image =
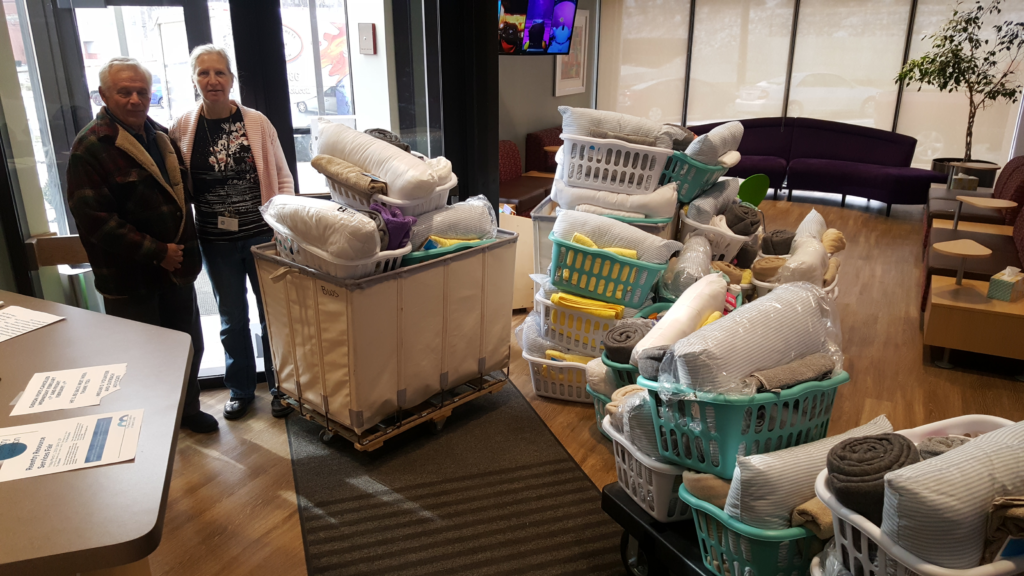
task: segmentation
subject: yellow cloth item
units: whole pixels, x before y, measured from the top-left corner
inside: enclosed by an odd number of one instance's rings
[[[828,268],[825,273],[823,279],[823,287],[829,287],[833,283],[840,267],[841,262],[838,258],[834,257],[829,259]]]
[[[448,247],[459,244],[469,242],[474,242],[477,240],[471,240],[449,239],[443,238],[436,236],[428,236],[428,240],[432,240],[436,243],[438,248],[443,248]]]
[[[784,257],[770,256],[755,261],[751,267],[753,278],[761,282],[767,282],[775,278],[781,268],[787,261]]]
[[[545,354],[549,360],[587,364],[595,358],[582,355],[563,353],[556,350],[546,350]]]
[[[834,536],[834,528],[832,512],[819,498],[815,497],[810,500],[796,507],[792,513],[791,524],[793,527],[804,526],[813,532],[816,536],[822,540],[828,540]]]
[[[712,268],[724,273],[728,276],[730,284],[737,284],[741,283],[742,277],[742,271],[734,265],[723,261],[715,261],[711,263]]]
[[[684,487],[693,496],[723,509],[731,486],[731,480],[722,479],[712,474],[697,472],[685,469],[682,475]]]
[[[700,326],[699,328],[706,326],[715,321],[723,317],[722,312],[718,312],[716,311],[709,316]]]
[[[822,243],[828,254],[835,254],[845,249],[847,244],[844,236],[841,231],[834,229],[829,229],[822,235]]]
[[[753,280],[753,275],[752,270],[748,269],[743,269],[740,284],[751,284],[752,278]]]
[[[574,233],[571,242],[577,244],[590,248],[606,250],[620,256],[632,259],[637,259],[637,254],[636,250],[621,248],[599,248],[594,242],[584,235],[579,233]]]
[[[612,320],[622,319],[625,307],[621,305],[607,303],[566,293],[558,293],[551,296],[551,302],[557,306],[567,309],[586,313],[600,318]]]

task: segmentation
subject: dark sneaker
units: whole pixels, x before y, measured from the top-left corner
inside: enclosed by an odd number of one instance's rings
[[[253,399],[232,399],[225,403],[223,411],[224,417],[228,420],[236,420],[245,416],[249,408],[253,402]]]
[[[191,415],[183,415],[181,421],[181,428],[187,428],[193,432],[202,434],[211,433],[217,431],[219,426],[217,419],[213,416],[201,411]]]
[[[281,398],[277,396],[273,396],[271,403],[272,415],[276,418],[283,418],[293,412],[294,408],[283,402]]]

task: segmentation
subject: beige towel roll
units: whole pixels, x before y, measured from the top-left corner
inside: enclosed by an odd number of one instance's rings
[[[823,286],[826,287],[831,286],[839,270],[841,262],[837,257],[833,257],[829,259],[828,267],[823,278]]]
[[[782,266],[786,264],[787,259],[776,256],[770,256],[755,261],[751,267],[752,272],[755,279],[762,282],[767,282],[772,280],[778,273]]]
[[[846,241],[842,232],[835,229],[828,229],[823,235],[821,240],[828,254],[835,254],[845,249],[846,247]]]
[[[712,268],[726,274],[729,278],[729,284],[740,284],[743,276],[743,271],[734,265],[723,261],[715,261],[711,263]]]
[[[321,154],[314,157],[311,162],[312,167],[325,176],[343,186],[358,193],[369,196],[376,194],[387,195],[387,185],[384,181],[375,179],[365,174],[363,169],[336,157]]]
[[[726,500],[731,486],[731,481],[720,478],[712,474],[702,473],[689,470],[683,471],[683,483],[687,492],[699,499],[712,504],[719,508],[724,509]]]
[[[810,500],[796,507],[793,512],[791,522],[793,527],[804,526],[812,531],[816,536],[822,540],[826,540],[831,539],[834,535],[834,529],[832,512],[819,498],[815,497]]]

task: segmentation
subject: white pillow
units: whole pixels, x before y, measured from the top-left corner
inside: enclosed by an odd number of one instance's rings
[[[795,232],[795,239],[803,235],[809,235],[820,241],[828,228],[824,218],[813,208],[805,217],[798,226]]]
[[[689,220],[702,224],[708,225],[715,215],[724,214],[730,205],[737,200],[739,189],[739,178],[726,178],[720,180],[691,202],[686,215]]]
[[[430,165],[410,154],[384,141],[337,123],[320,124],[319,153],[342,159],[385,181],[388,186],[387,196],[403,200],[423,199],[433,193],[438,186],[447,182],[440,181]],[[448,169],[450,177],[450,163]]]
[[[649,218],[673,218],[678,200],[677,191],[677,183],[672,182],[658,188],[647,194],[627,194],[567,186],[561,179],[554,179],[550,198],[561,207],[570,211],[582,204],[586,204],[619,211],[640,213]]]
[[[790,527],[792,511],[815,496],[814,485],[816,478],[826,466],[827,455],[833,446],[848,438],[893,432],[893,427],[883,414],[866,424],[841,434],[798,446],[764,454],[738,457],[725,508],[726,514],[750,526],[763,529],[785,529]],[[778,433],[783,434],[785,429],[780,429]]]
[[[817,239],[808,235],[802,235],[795,238],[792,243],[791,251],[792,255],[780,269],[778,275],[777,282],[781,284],[802,281],[817,285],[821,285],[825,272],[828,268],[829,257],[822,243]]]
[[[663,126],[647,119],[609,111],[559,106],[558,111],[563,115],[562,128],[563,133],[571,135],[590,137],[592,129],[604,130],[608,132],[653,138],[658,148],[672,149],[672,139],[668,132],[663,132]]]
[[[983,552],[989,508],[993,498],[1024,495],[1024,421],[984,435],[952,451],[885,475],[885,498],[881,531],[906,550],[927,562],[951,569],[969,569],[978,566]]]
[[[666,264],[672,255],[683,247],[678,241],[664,239],[619,221],[598,215],[575,211],[565,210],[558,214],[552,232],[555,237],[567,242],[571,242],[573,235],[580,232],[601,248],[623,248],[637,250],[638,259],[648,263]]]
[[[380,238],[377,227],[373,220],[357,211],[331,201],[291,195],[276,195],[261,208],[265,220],[275,231],[293,239],[303,248],[328,259],[348,261],[361,260],[376,256],[380,250]]]
[[[699,137],[687,147],[685,154],[706,165],[713,166],[719,165],[719,158],[727,153],[738,149],[743,133],[743,127],[740,122],[734,121],[716,127],[708,133]]]
[[[721,149],[723,154],[730,151],[738,150],[744,131],[742,123],[738,121],[733,121],[721,125],[711,130],[708,134],[711,139],[716,142]]]

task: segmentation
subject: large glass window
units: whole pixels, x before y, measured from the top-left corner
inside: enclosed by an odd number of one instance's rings
[[[911,0],[801,0],[789,101],[788,116],[841,121],[891,131],[894,116],[896,87],[893,82],[901,65],[911,4]]]
[[[698,2],[695,11],[693,47],[688,103],[687,124],[694,124],[743,118],[780,116],[782,112],[783,94],[793,15],[793,0],[762,1],[756,0],[718,0],[714,2]]]
[[[965,93],[941,93],[936,88],[911,85],[904,89],[899,115],[897,131],[915,137],[918,142],[913,165],[928,168],[932,159],[939,157],[962,157],[965,149],[965,138],[968,114],[968,101]],[[1004,102],[989,105],[977,114],[973,135],[972,158],[1002,163],[1008,159],[1020,104],[1019,100],[1015,105]],[[951,16],[956,3],[949,0],[919,0],[909,58],[917,58],[930,49],[931,41],[923,37],[937,31]],[[991,25],[1007,20],[1024,21],[1024,3],[1008,2],[1002,5],[1002,15],[987,18],[984,31],[989,39],[993,37]]]
[[[660,0],[605,0],[601,6],[601,23],[598,64],[599,72],[597,107],[642,117],[664,123],[679,123],[682,119],[683,100],[689,17],[689,1],[671,3]]]

